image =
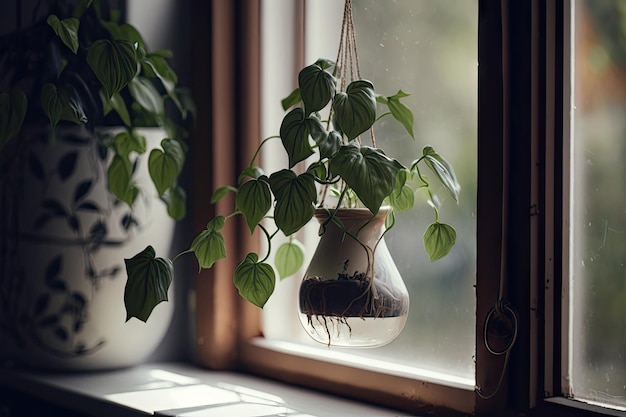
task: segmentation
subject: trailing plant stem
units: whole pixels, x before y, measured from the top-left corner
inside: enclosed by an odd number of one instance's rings
[[[263,140],[259,145],[249,165],[251,167],[253,167],[256,159],[258,156],[263,145],[267,142],[272,139],[280,138],[280,136],[278,135],[273,135],[275,136],[271,136]]]

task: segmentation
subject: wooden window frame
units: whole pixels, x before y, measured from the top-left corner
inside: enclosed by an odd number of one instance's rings
[[[209,369],[234,369],[407,411],[443,415],[501,415],[525,413],[534,416],[612,415],[611,411],[566,399],[561,389],[562,357],[559,347],[563,339],[561,286],[563,273],[562,250],[567,241],[562,221],[566,198],[567,163],[562,156],[567,149],[567,126],[563,95],[568,89],[567,48],[562,47],[569,25],[563,17],[570,0],[520,2],[513,0],[479,0],[478,45],[478,175],[476,313],[476,382],[483,393],[494,393],[486,400],[474,390],[404,375],[377,372],[305,356],[262,339],[261,311],[239,298],[231,280],[236,261],[258,245],[243,222],[229,222],[225,231],[230,256],[196,278],[195,325],[196,363]],[[193,84],[199,114],[211,115],[205,118],[199,117],[194,130],[192,160],[195,181],[192,195],[195,232],[205,228],[210,195],[217,186],[236,183],[238,172],[246,166],[260,139],[261,68],[260,64],[261,2],[250,0],[192,0]],[[508,358],[491,354],[483,342],[485,322],[500,295],[518,316],[517,338]],[[294,0],[294,34],[298,47],[291,53],[294,72],[302,65],[304,39],[302,27],[306,0]],[[505,278],[500,290],[501,270]],[[228,199],[219,204],[233,204]]]

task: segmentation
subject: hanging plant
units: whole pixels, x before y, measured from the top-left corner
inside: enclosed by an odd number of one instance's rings
[[[250,231],[260,230],[267,240],[267,253],[249,253],[234,271],[234,283],[241,296],[259,307],[263,307],[273,293],[276,282],[276,270],[268,263],[271,253],[276,252],[274,259],[281,279],[298,271],[303,261],[301,245],[293,236],[312,220],[317,208],[325,208],[328,214],[321,225],[322,234],[331,223],[342,227],[334,213],[342,207],[359,207],[367,209],[371,220],[383,205],[391,206],[386,223],[389,228],[395,222],[394,211],[407,211],[414,206],[417,190],[425,190],[430,197],[427,203],[434,209],[435,219],[423,236],[424,247],[431,260],[435,261],[445,256],[455,243],[456,233],[452,227],[440,222],[431,183],[420,169],[425,166],[431,170],[435,178],[457,203],[460,188],[451,164],[430,146],[425,146],[422,153],[408,168],[376,146],[373,125],[383,117],[392,117],[404,127],[410,137],[414,137],[412,112],[400,101],[409,95],[401,90],[394,94],[385,96],[376,92],[373,82],[360,78],[351,10],[351,0],[346,0],[344,28],[337,60],[321,59],[301,70],[298,77],[298,87],[281,102],[286,113],[281,124],[279,134],[263,140],[249,164],[240,174],[238,184],[219,187],[211,200],[214,204],[229,193],[235,193],[235,205],[229,213],[222,213],[207,223],[207,228],[196,237],[187,253],[195,254],[201,268],[208,268],[226,256],[224,237],[221,232],[222,226],[236,216],[243,216]],[[132,316],[145,321],[149,316],[148,305],[153,307],[163,300],[161,292],[153,290],[172,280],[169,276],[153,273],[151,268],[135,269],[136,258],[128,259],[129,279],[125,298],[129,320]],[[256,161],[263,146],[271,140],[281,140],[288,160],[287,166],[267,174]],[[289,237],[289,241],[274,249],[271,242],[280,234]],[[152,256],[151,249],[147,247],[143,254],[136,255],[142,259],[146,253]],[[363,144],[363,138],[368,134],[371,144]],[[159,257],[151,262],[161,262]]]

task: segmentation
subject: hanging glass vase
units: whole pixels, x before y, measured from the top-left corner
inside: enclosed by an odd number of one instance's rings
[[[321,239],[300,285],[299,294],[299,318],[306,331],[314,340],[330,346],[355,347],[373,347],[385,345],[397,337],[406,323],[409,307],[409,297],[406,287],[386,245],[383,237],[385,218],[390,211],[389,207],[382,207],[374,218],[368,209],[358,208],[332,210],[318,209],[315,215],[322,228]],[[329,221],[329,217],[334,212],[333,218]]]

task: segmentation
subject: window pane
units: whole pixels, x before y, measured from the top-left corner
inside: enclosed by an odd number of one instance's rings
[[[570,328],[571,388],[575,397],[601,403],[626,406],[626,255],[626,139],[626,3],[620,0],[610,1],[585,0],[574,2],[574,109],[571,164],[571,212],[570,259],[571,303]]]
[[[474,381],[475,325],[476,190],[477,176],[477,44],[478,6],[475,0],[448,2],[429,0],[399,0],[393,1],[353,0],[361,76],[375,83],[377,93],[392,96],[400,89],[412,95],[402,101],[412,109],[415,117],[414,141],[393,118],[385,118],[375,125],[377,145],[385,148],[388,154],[408,166],[419,157],[424,146],[431,145],[454,165],[462,187],[459,206],[441,188],[435,188],[442,205],[440,220],[457,228],[457,244],[448,256],[434,263],[430,262],[423,248],[422,235],[427,226],[434,219],[432,209],[422,201],[410,212],[397,214],[397,226],[386,235],[387,244],[410,292],[410,317],[401,335],[389,345],[373,349],[349,350],[354,354],[455,375]],[[322,57],[336,59],[343,1],[307,2],[307,32],[316,35],[307,37],[307,65]],[[309,343],[297,320],[295,295],[284,295],[295,300],[279,308],[274,302],[265,309],[265,336]],[[296,291],[299,278],[280,282],[278,292]],[[315,11],[328,7],[329,3],[339,4],[339,12],[329,21],[329,13],[317,15]]]

